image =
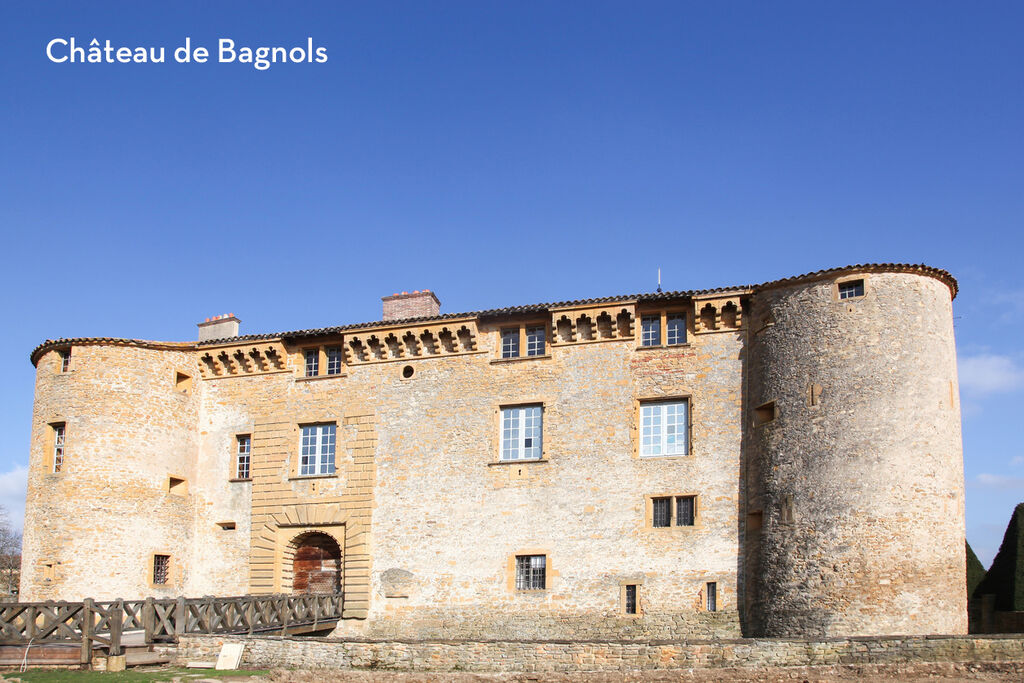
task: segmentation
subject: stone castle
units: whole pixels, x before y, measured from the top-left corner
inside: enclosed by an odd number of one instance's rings
[[[442,315],[438,298],[429,290],[385,296],[381,321],[273,334],[239,335],[239,320],[231,314],[200,322],[198,342],[166,342],[91,337],[46,341],[30,354],[37,370],[21,585],[22,600],[344,591],[344,618],[337,633],[381,638],[649,638],[966,633],[963,469],[952,304],[958,284],[947,272],[922,265],[876,264],[831,269],[757,285],[621,296]]]

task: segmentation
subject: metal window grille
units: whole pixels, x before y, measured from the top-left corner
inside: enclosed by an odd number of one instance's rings
[[[501,330],[501,358],[514,358],[519,357],[519,328],[509,328]]]
[[[250,478],[251,437],[248,435],[241,435],[237,437],[237,456],[236,477],[240,479],[246,479]]]
[[[326,349],[327,361],[327,375],[336,375],[341,373],[342,365],[342,357],[341,348],[337,347],[330,347]]]
[[[717,611],[717,582],[708,582],[706,585],[706,590],[707,594],[706,605],[707,611],[712,612]]]
[[[62,468],[65,451],[65,427],[63,424],[53,425],[54,439],[53,464],[53,473],[61,472]]]
[[[676,526],[693,526],[695,521],[695,496],[682,496],[676,498]]]
[[[688,453],[689,434],[688,417],[688,401],[683,401],[648,404],[643,405],[641,409],[641,456],[684,455]]]
[[[61,365],[61,372],[68,372],[70,367],[71,353],[71,349],[67,349],[60,351]]]
[[[666,344],[673,345],[684,344],[686,341],[686,322],[685,315],[681,314],[672,314],[667,317],[667,321]]]
[[[638,585],[625,585],[625,614],[637,614],[637,593]]]
[[[153,584],[158,585],[165,585],[168,581],[170,555],[153,555]]]
[[[335,470],[335,457],[336,425],[331,424],[323,425],[309,425],[301,427],[301,445],[300,476],[333,474]]]
[[[657,346],[661,344],[660,331],[660,315],[650,315],[648,316],[643,316],[641,322],[641,346]]]
[[[526,329],[527,351],[527,356],[540,356],[545,354],[545,327],[533,327]]]
[[[864,296],[865,293],[863,280],[858,280],[839,284],[839,299],[845,299],[854,298]]]
[[[516,590],[546,590],[546,555],[525,555],[516,557]]]
[[[311,377],[319,375],[319,349],[307,349],[305,352],[305,377]]]
[[[671,514],[672,498],[668,497],[652,498],[652,527],[669,527],[671,524]]]
[[[540,459],[542,455],[542,406],[522,406],[502,409],[502,423],[500,456],[501,460],[521,460]]]

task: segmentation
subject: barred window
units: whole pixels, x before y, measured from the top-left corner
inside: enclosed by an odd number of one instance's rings
[[[637,603],[638,585],[625,585],[625,601],[624,610],[626,614],[637,614]]]
[[[51,425],[53,432],[53,472],[57,473],[61,472],[65,453],[65,423],[59,423]]]
[[[335,454],[336,424],[308,425],[301,427],[301,457],[299,474],[303,476],[333,474],[335,470]]]
[[[862,279],[845,282],[838,285],[838,295],[840,300],[861,297],[865,295],[864,282]]]
[[[313,377],[319,375],[319,349],[305,349],[305,377]]]
[[[660,315],[648,315],[642,316],[641,323],[641,346],[657,346],[661,344],[661,324]]]
[[[502,415],[500,459],[506,461],[540,459],[542,455],[542,407],[538,405],[502,408]]]
[[[251,435],[237,435],[236,462],[236,478],[241,479],[250,479]]]
[[[708,582],[706,585],[706,611],[713,612],[717,611],[717,582]]]
[[[669,345],[677,345],[686,343],[686,321],[685,314],[680,313],[676,314],[668,314],[667,321],[666,343]]]
[[[341,373],[342,369],[342,352],[340,347],[329,347],[326,349],[327,363],[327,375],[336,375]]]
[[[652,527],[667,527],[671,526],[672,509],[672,497],[661,497],[652,499]]]
[[[688,421],[688,400],[681,401],[650,403],[641,406],[641,439],[640,456],[686,455],[688,451],[689,432]]]
[[[70,368],[71,352],[71,348],[67,348],[59,351],[61,362],[61,373],[68,372]]]
[[[501,358],[516,358],[520,356],[519,343],[519,328],[506,328],[501,330]]]
[[[537,356],[544,355],[546,338],[545,329],[542,325],[538,327],[530,327],[526,328],[527,356]]]
[[[152,583],[156,585],[164,585],[168,583],[169,567],[170,555],[155,554],[153,557],[153,574]]]
[[[516,557],[516,576],[515,580],[516,590],[546,590],[546,555],[522,555]]]
[[[693,526],[695,522],[695,496],[680,496],[676,498],[676,517],[675,526]]]

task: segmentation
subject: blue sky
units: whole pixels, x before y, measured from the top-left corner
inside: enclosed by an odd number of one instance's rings
[[[987,566],[1015,503],[1024,501],[1024,450],[1017,429],[1024,386],[1024,284],[1019,266],[1023,209],[1024,5],[1013,2],[458,3],[112,2],[5,2],[0,10],[0,228],[3,237],[0,423],[0,499],[20,521],[34,380],[28,354],[42,339],[66,336],[114,336],[187,341],[205,316],[234,311],[247,332],[267,332],[378,319],[381,296],[400,290],[434,288],[449,311],[653,290],[659,266],[667,289],[747,284],[855,262],[921,262],[950,270],[962,284],[955,310],[963,405],[968,538]],[[45,56],[48,41],[72,37],[132,47],[196,45],[305,46],[308,36],[328,51],[326,64],[277,64],[262,72],[244,64],[53,64]]]

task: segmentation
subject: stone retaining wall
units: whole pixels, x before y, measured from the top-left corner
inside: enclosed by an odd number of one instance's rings
[[[937,662],[1019,662],[1024,671],[1024,636],[1011,635],[843,638],[822,640],[794,639],[755,639],[684,641],[501,641],[479,640],[453,641],[385,641],[267,636],[259,637],[182,635],[176,654],[178,663],[215,660],[222,643],[244,642],[243,665],[258,668],[284,668],[369,669],[419,671],[528,672],[609,671],[733,667],[788,667],[845,664],[887,664]]]

